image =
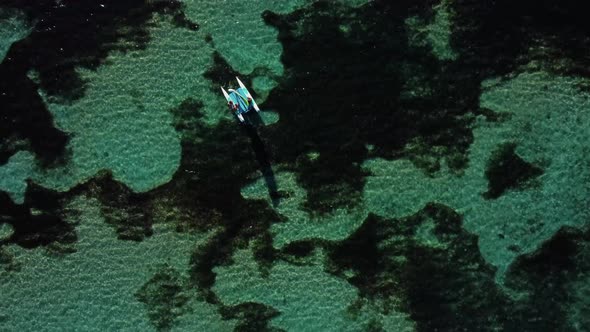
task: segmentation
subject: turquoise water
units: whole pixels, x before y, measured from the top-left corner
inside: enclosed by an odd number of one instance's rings
[[[0,331],[588,331],[589,322],[590,234],[588,229],[590,194],[590,98],[588,64],[589,24],[576,0],[557,5],[543,1],[477,3],[461,0],[414,1],[210,0],[103,1],[41,1],[30,4],[0,0],[0,320]],[[237,88],[236,75],[248,86],[262,111],[248,114],[243,125],[227,108],[219,87]]]

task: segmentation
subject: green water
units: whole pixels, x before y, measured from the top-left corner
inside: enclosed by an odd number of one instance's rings
[[[0,59],[5,81],[14,75],[31,84],[54,128],[69,137],[56,161],[46,162],[35,151],[32,134],[4,133],[0,147],[8,156],[0,169],[0,269],[0,331],[470,331],[515,330],[516,325],[527,331],[584,331],[588,329],[590,261],[588,241],[590,106],[586,74],[576,73],[581,58],[553,45],[540,28],[526,35],[537,43],[514,55],[498,55],[498,59],[513,58],[510,68],[497,70],[493,61],[474,71],[469,84],[478,98],[458,93],[464,66],[479,66],[469,47],[458,46],[457,35],[475,29],[462,1],[388,5],[378,1],[237,1],[185,0],[176,9],[156,10],[141,24],[149,38],[145,46],[124,37],[100,46],[108,50],[95,67],[77,63],[73,70],[83,84],[78,98],[50,91],[41,60],[10,60],[20,49],[40,47],[45,37],[36,16],[13,4],[0,4]],[[296,60],[336,40],[361,53],[381,48],[385,40],[399,48],[399,54],[383,54],[383,68],[400,75],[373,84],[384,91],[377,97],[345,75],[331,77],[331,61],[307,68]],[[243,130],[227,108],[217,85],[234,86],[232,74],[244,77],[261,107],[261,126]],[[500,175],[515,181],[490,199],[492,157],[507,144],[515,145],[513,158],[542,172],[530,178],[513,179],[514,169]],[[371,115],[354,113],[359,103],[392,108],[391,117],[371,119],[376,132],[391,134],[392,138],[371,136],[362,125]],[[402,119],[406,113],[425,120],[402,134],[379,129]],[[339,101],[339,112],[350,120],[343,129],[322,121]],[[332,150],[330,135],[341,130],[351,134],[346,143]],[[178,13],[200,27],[188,30],[174,23]],[[343,90],[326,91],[316,82],[341,81]],[[371,30],[389,20],[398,22],[390,32]],[[354,55],[345,54],[351,68],[363,67]],[[276,100],[285,95],[297,95],[289,106]],[[293,120],[301,131],[293,136],[287,119]],[[8,112],[3,121],[16,121],[17,115]],[[122,24],[117,33],[138,27]],[[358,171],[349,175],[341,164]],[[308,105],[306,100],[322,101],[321,105]],[[299,107],[317,107],[305,114]],[[317,197],[321,208],[308,203]],[[15,75],[17,64],[27,70]],[[64,63],[84,56],[65,57]]]

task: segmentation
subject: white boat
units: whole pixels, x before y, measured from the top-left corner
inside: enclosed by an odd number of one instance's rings
[[[260,110],[254,99],[248,90],[238,77],[236,77],[239,87],[237,90],[231,89],[225,90],[222,86],[221,89],[223,94],[226,99],[228,106],[233,113],[237,116],[241,123],[245,122],[244,114],[252,110],[259,112]]]

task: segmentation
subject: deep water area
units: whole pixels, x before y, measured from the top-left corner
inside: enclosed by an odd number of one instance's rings
[[[590,319],[590,21],[586,18],[590,6],[583,1],[433,0],[77,0],[0,0],[0,331],[589,331]],[[261,110],[246,112],[244,124],[229,110],[221,89],[238,89],[237,76],[251,92]]]

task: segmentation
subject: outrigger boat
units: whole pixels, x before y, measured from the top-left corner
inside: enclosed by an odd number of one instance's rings
[[[222,86],[221,89],[227,101],[229,109],[236,115],[241,123],[244,123],[245,121],[243,114],[247,113],[253,109],[257,112],[260,111],[258,106],[252,97],[250,93],[238,77],[235,77],[240,87],[236,90],[232,89],[225,90]]]

